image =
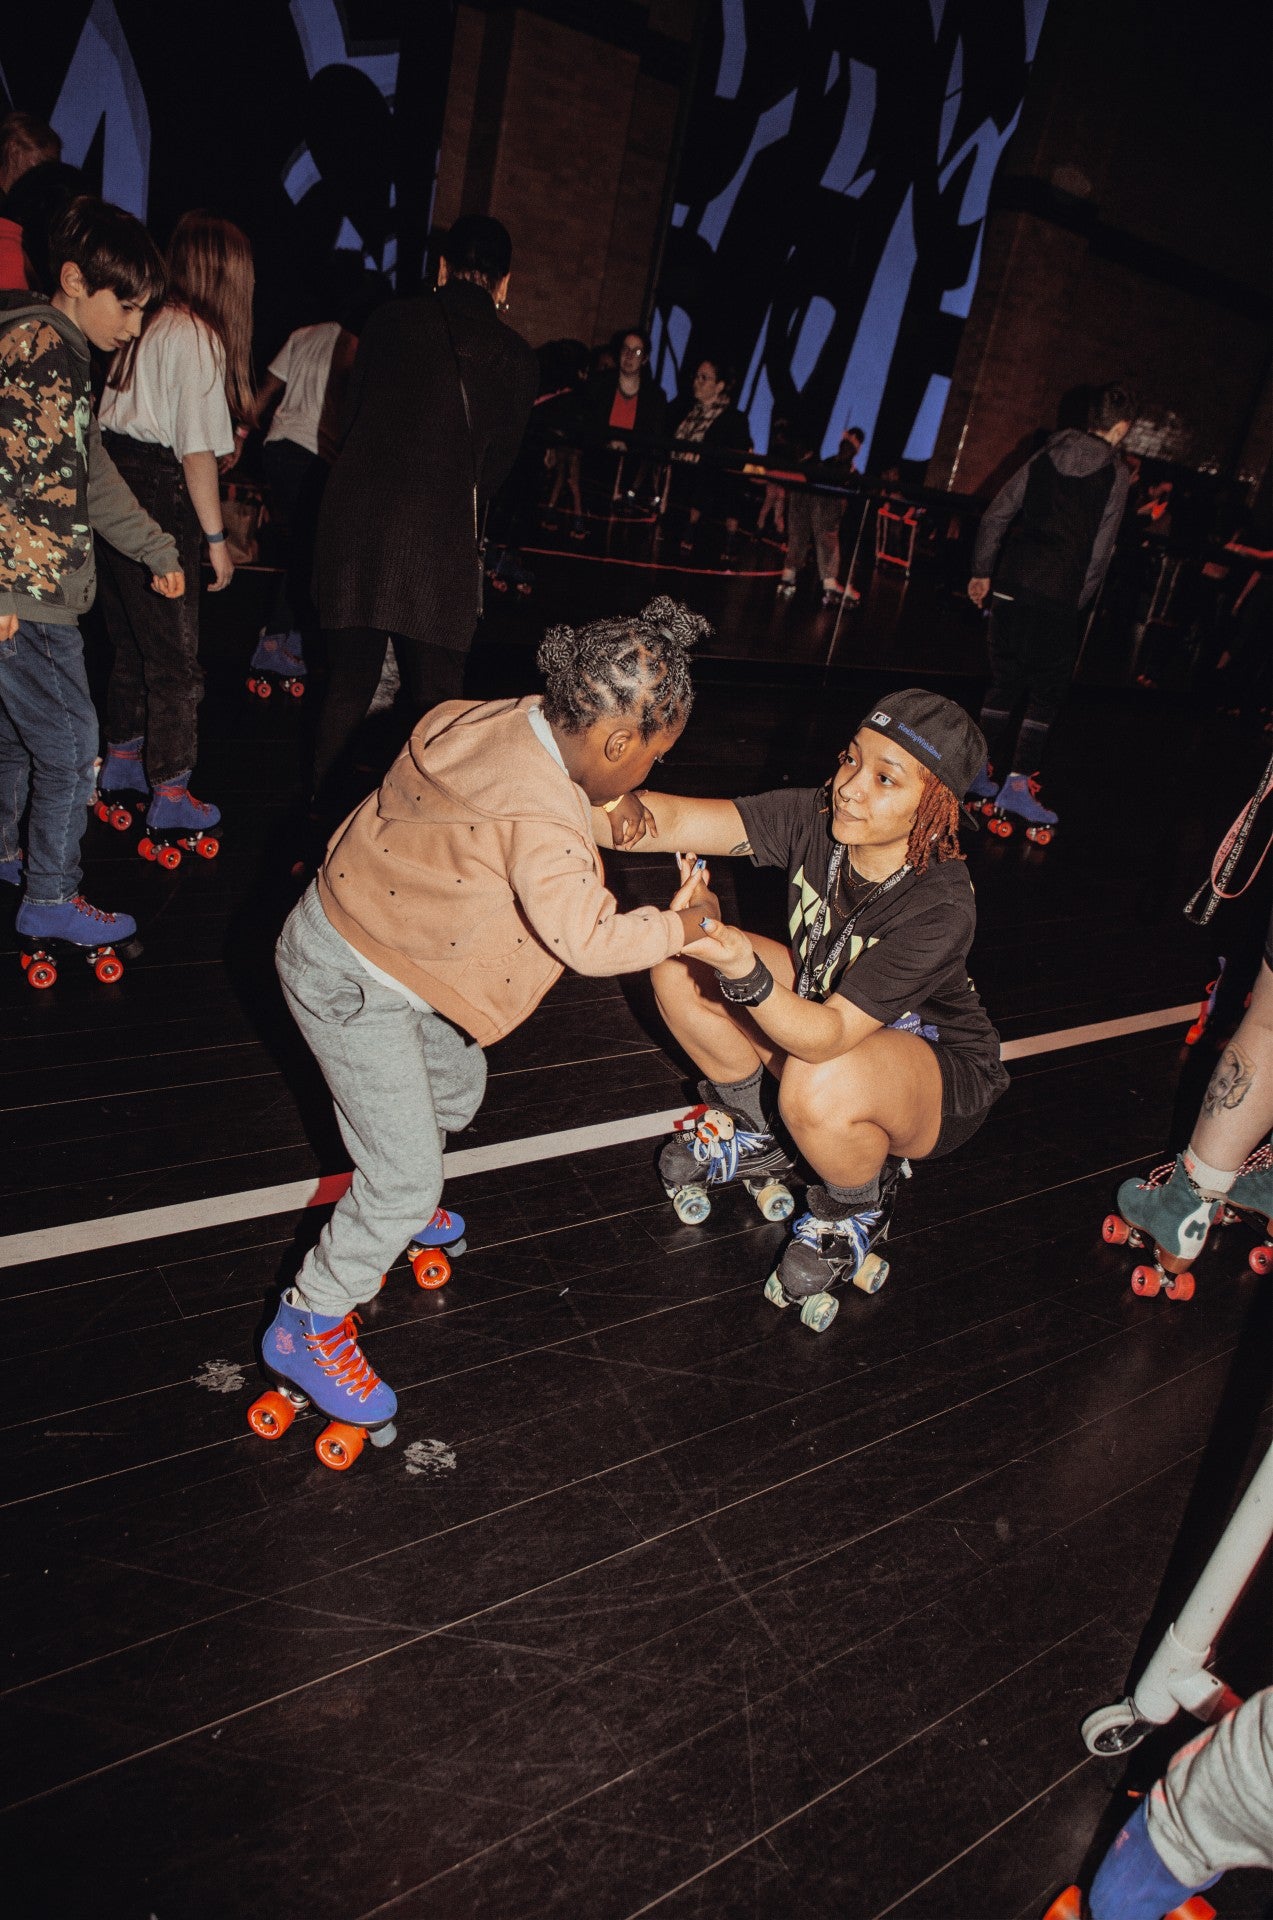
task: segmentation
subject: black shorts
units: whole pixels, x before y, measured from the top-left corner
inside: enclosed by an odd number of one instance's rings
[[[942,1077],[942,1120],[937,1142],[925,1159],[938,1157],[954,1151],[972,1137],[982,1125],[992,1106],[1009,1084],[1009,1076],[1000,1064],[994,1077],[988,1077],[981,1064],[938,1044],[934,1047]]]

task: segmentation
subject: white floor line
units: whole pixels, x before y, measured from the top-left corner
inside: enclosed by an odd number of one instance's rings
[[[0,1237],[0,1269],[54,1258],[292,1212],[335,1202],[350,1184],[350,1174],[323,1176]],[[652,1138],[668,1131],[684,1111],[683,1104],[670,1109],[451,1152],[444,1159],[445,1177],[452,1179],[489,1170],[531,1164],[612,1145]],[[1002,1059],[1011,1061],[1189,1022],[1196,1016],[1196,1002],[1003,1043]]]

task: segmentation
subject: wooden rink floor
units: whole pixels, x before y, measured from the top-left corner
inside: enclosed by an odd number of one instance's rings
[[[1261,731],[1088,678],[1059,728],[1046,791],[1063,824],[1050,850],[969,837],[980,915],[972,972],[1013,1058],[1011,1087],[976,1140],[903,1187],[881,1293],[849,1295],[822,1338],[760,1297],[783,1233],[731,1190],[700,1229],[679,1224],[654,1175],[654,1137],[486,1169],[447,1185],[469,1235],[448,1287],[423,1293],[402,1264],[364,1314],[365,1351],[400,1396],[399,1443],[336,1475],[316,1462],[312,1413],[272,1447],[248,1432],[257,1339],[321,1207],[110,1241],[111,1219],[336,1173],[345,1165],[322,1085],[281,1007],[269,953],[297,887],[289,872],[306,703],[252,703],[241,686],[256,625],[248,577],[209,612],[199,791],[225,811],[222,854],[163,874],[96,823],[85,842],[88,897],[137,912],[146,951],[115,989],[67,976],[45,995],[25,987],[4,921],[0,1282],[5,1303],[4,1882],[9,1913],[109,1920],[365,1919],[762,1920],[1030,1920],[1101,1851],[1192,1722],[1185,1718],[1122,1763],[1090,1758],[1077,1731],[1086,1712],[1121,1695],[1191,1586],[1269,1432],[1270,1283],[1248,1271],[1246,1225],[1213,1236],[1189,1305],[1132,1296],[1129,1255],[1099,1238],[1116,1187],[1183,1141],[1215,1054],[1184,1049],[1182,1020],[1042,1052],[1038,1038],[1196,1003],[1220,953],[1253,978],[1268,890],[1199,933],[1179,912],[1268,755]],[[771,615],[772,583],[656,579],[718,618],[689,729],[659,779],[704,794],[817,782],[878,694],[917,679],[978,705],[981,628],[917,584],[909,613],[881,590],[845,626],[828,669],[824,617],[799,601],[786,628]],[[453,1149],[486,1148],[690,1104],[687,1066],[664,1046],[642,981],[565,978],[527,1025],[491,1051],[486,1105]],[[492,609],[473,661],[475,692],[533,690],[533,645],[544,625],[650,589],[584,560],[542,563],[533,600]],[[1241,1693],[1269,1683],[1267,1564],[1218,1648],[1217,1666]],[[741,924],[777,924],[777,878],[721,863],[715,876]],[[1267,1913],[1273,1875],[1232,1873],[1209,1897],[1224,1920]],[[612,859],[622,903],[669,897],[670,859]],[[81,1251],[10,1261],[9,1242],[99,1222]]]

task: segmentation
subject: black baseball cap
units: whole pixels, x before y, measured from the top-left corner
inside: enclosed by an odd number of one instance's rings
[[[961,800],[974,777],[987,763],[987,747],[983,734],[965,711],[955,703],[926,689],[910,688],[883,697],[861,720],[859,728],[867,728],[892,738]]]

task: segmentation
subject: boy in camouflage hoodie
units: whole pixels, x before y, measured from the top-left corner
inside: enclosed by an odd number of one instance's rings
[[[19,886],[23,877],[17,832],[30,795],[25,890],[15,925],[25,939],[93,947],[116,944],[136,933],[131,915],[99,912],[80,895],[79,851],[94,781],[99,726],[88,689],[78,617],[91,606],[95,591],[93,531],[150,569],[155,592],[177,598],[185,589],[175,544],[138,504],[102,446],[90,394],[90,343],[109,353],[139,334],[145,309],[165,288],[163,262],[143,226],[122,210],[85,195],[69,204],[49,238],[56,289],[50,301],[28,292],[0,293],[0,879]]]

